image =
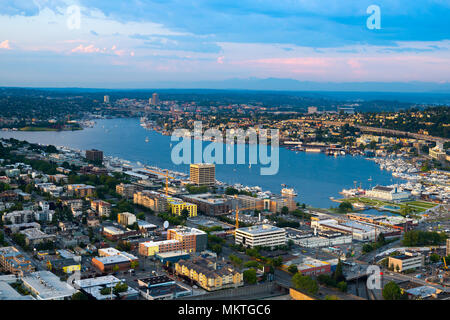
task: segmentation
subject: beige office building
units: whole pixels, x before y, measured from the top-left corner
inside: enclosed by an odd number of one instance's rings
[[[215,184],[215,165],[213,164],[206,164],[202,163],[200,164],[191,164],[190,167],[190,181],[194,184],[198,186],[214,186]]]

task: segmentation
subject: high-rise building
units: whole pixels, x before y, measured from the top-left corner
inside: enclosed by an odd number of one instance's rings
[[[94,161],[103,161],[103,152],[99,150],[93,149],[91,150],[86,150],[86,154],[85,155],[87,160]]]
[[[447,239],[446,242],[446,256],[450,256],[450,239]]]
[[[105,95],[104,98],[104,103],[109,103],[110,101],[110,97],[107,95]]]
[[[213,164],[209,164],[201,163],[199,164],[191,164],[190,167],[190,181],[194,184],[198,186],[214,186],[215,184],[215,165]]]
[[[159,95],[157,93],[153,93],[152,98],[152,104],[154,105],[158,105],[159,103]]]

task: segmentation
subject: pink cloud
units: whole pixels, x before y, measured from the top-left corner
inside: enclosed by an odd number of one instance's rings
[[[83,46],[81,43],[79,46],[71,50],[71,52],[75,53],[76,52],[87,53],[91,53],[100,52],[101,50],[93,45],[92,44],[88,46]]]
[[[250,62],[261,64],[274,65],[282,65],[297,66],[320,67],[325,67],[329,65],[330,60],[326,58],[313,58],[309,57],[307,58],[275,58],[265,59],[251,60]]]
[[[2,42],[0,42],[0,49],[5,49],[10,50],[11,48],[9,42],[9,40],[5,40]]]

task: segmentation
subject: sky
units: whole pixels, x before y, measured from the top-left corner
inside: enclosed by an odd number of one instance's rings
[[[412,83],[423,82],[449,86],[450,79],[450,0],[222,0],[2,0],[0,8],[0,86],[81,87],[114,88],[169,86],[173,84],[189,86],[213,83],[228,83],[245,79],[277,79],[327,83]],[[373,12],[367,9],[374,5],[379,8],[379,19],[373,20]],[[371,23],[379,21],[379,28],[368,28],[368,18]]]

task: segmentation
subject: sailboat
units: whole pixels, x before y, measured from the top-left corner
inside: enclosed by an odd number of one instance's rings
[[[145,142],[148,143],[149,142],[149,138],[147,137],[146,136]]]

